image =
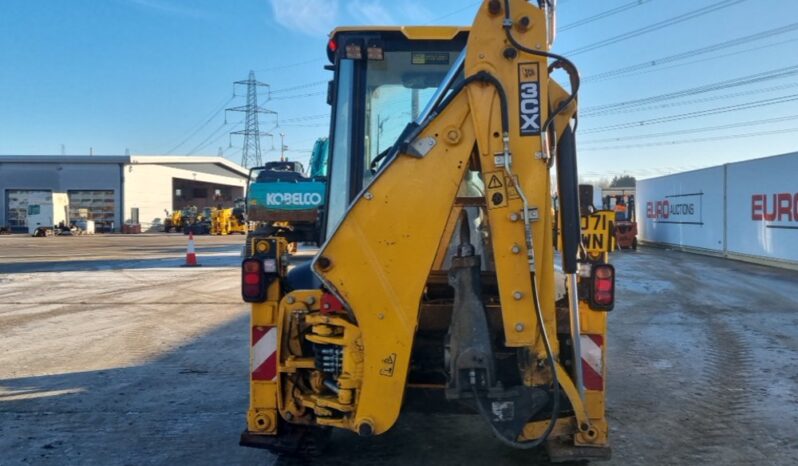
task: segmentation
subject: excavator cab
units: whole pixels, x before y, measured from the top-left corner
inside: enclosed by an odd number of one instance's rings
[[[471,28],[440,27],[340,28],[332,32],[327,48],[333,78],[327,92],[332,114],[326,196],[320,250],[309,263],[290,267],[286,237],[251,234],[242,266],[242,298],[251,305],[250,403],[241,444],[281,452],[313,453],[332,427],[367,437],[388,431],[416,391],[430,392],[438,404],[456,404],[482,416],[500,442],[520,450],[546,447],[553,461],[608,459],[610,450],[604,408],[605,351],[607,314],[614,306],[614,269],[607,263],[608,223],[604,217],[580,219],[574,130],[579,80],[573,63],[548,51],[554,36],[553,1],[541,0],[537,7],[523,0],[484,0]],[[550,71],[563,68],[571,79],[569,91],[549,77]],[[551,196],[556,178],[559,209],[553,209]]]
[[[353,28],[338,28],[331,35],[327,50],[334,76],[330,84],[328,99],[332,109],[327,209],[323,230],[323,239],[329,235],[343,216],[352,200],[374,176],[381,163],[385,161],[386,153],[393,145],[407,126],[418,117],[456,61],[466,42],[468,33],[467,28],[445,27],[394,27],[381,29]]]

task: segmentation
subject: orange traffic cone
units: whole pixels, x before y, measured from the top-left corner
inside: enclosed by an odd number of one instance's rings
[[[186,267],[191,267],[202,266],[197,261],[195,251],[195,247],[194,243],[193,232],[189,232],[188,242],[186,256],[186,262],[181,266]]]

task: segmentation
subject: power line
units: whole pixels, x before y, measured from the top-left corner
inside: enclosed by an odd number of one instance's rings
[[[650,147],[706,142],[737,139],[772,135],[792,133],[798,132],[798,128],[785,128],[785,129],[738,134],[723,136],[709,137],[689,139],[639,144],[586,148],[580,149],[583,151],[592,151],[615,150],[632,149]]]
[[[215,144],[227,134],[226,132],[223,132],[217,136],[213,139],[204,144],[196,149],[193,153],[199,152],[203,150],[207,147]],[[244,120],[242,120],[232,125],[233,129],[239,128],[244,122]],[[238,150],[243,151],[243,147]]]
[[[566,52],[562,55],[569,56],[574,56],[636,37],[668,27],[686,21],[747,1],[748,0],[724,0],[719,2],[655,23],[645,27],[615,36]]]
[[[474,7],[482,3],[482,0],[474,2],[450,12],[432,19],[425,23],[427,25],[431,24],[442,19],[452,16],[456,14]]]
[[[281,124],[280,126],[281,128],[290,127],[301,127],[310,128],[325,127],[329,127],[329,124],[325,123],[321,123],[323,124]]]
[[[788,25],[733,39],[707,46],[635,64],[583,77],[582,80],[584,82],[608,78],[626,74],[636,71],[685,59],[752,42],[765,39],[797,30],[798,30],[798,23],[793,23]]]
[[[321,57],[320,57],[292,63],[281,65],[256,70],[254,71],[261,72],[267,72],[280,70],[288,68],[300,66],[320,61],[326,60],[326,57]]]
[[[647,139],[679,135],[692,134],[744,127],[784,122],[798,119],[798,115],[790,115],[788,116],[739,122],[721,125],[711,126],[664,132],[642,134],[640,135],[624,136],[591,140],[579,141],[580,147],[584,145],[619,142],[633,140]]]
[[[217,106],[207,119],[202,122],[181,141],[165,153],[168,154],[172,154],[176,150],[187,142],[201,130],[211,122],[224,108],[228,104],[237,96],[233,95],[225,100],[221,105]]]
[[[657,110],[665,108],[686,106],[699,103],[703,103],[721,100],[727,100],[739,97],[766,93],[798,87],[798,82],[792,82],[781,85],[726,94],[714,96],[662,104],[653,106],[624,108],[612,111],[605,111],[598,113],[591,113],[588,118],[595,118],[644,111]]]
[[[329,82],[327,80],[319,81],[303,84],[281,89],[269,91],[271,95],[292,91],[304,89],[314,87],[321,85],[325,85]]]
[[[319,92],[314,92],[302,94],[298,94],[283,96],[274,97],[270,100],[284,100],[297,99],[301,98],[317,96],[326,94],[326,91],[317,91]]]
[[[703,58],[682,63],[678,63],[654,69],[650,69],[601,79],[592,80],[591,82],[601,82],[623,77],[634,77],[650,73],[655,71],[660,72],[665,70],[697,64],[732,56],[738,58],[748,53],[763,49],[774,47],[798,41],[798,37],[794,39],[791,39],[755,47],[745,49],[741,49],[733,52]]]
[[[628,10],[650,2],[653,0],[635,0],[619,6],[596,14],[568,24],[558,28],[558,32],[564,32],[605,18]]]
[[[713,83],[663,94],[620,102],[587,107],[581,112],[581,116],[585,117],[607,112],[612,111],[680,98],[730,88],[744,86],[771,80],[794,76],[798,74],[798,65],[790,66]]]
[[[331,117],[329,113],[321,114],[303,116],[290,118],[279,120],[281,124],[284,122],[299,122],[315,120],[322,119]]]
[[[190,150],[184,154],[189,155],[196,153],[200,148],[206,147],[208,141],[209,141],[229,124],[225,121],[213,131],[204,139]]]
[[[790,95],[739,104],[685,113],[639,121],[605,126],[581,131],[581,134],[591,134],[616,130],[633,128],[681,120],[685,119],[725,113],[779,104],[798,100],[798,94]]]

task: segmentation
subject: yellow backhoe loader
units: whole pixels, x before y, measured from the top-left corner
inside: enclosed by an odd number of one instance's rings
[[[211,218],[211,229],[210,233],[213,235],[228,235],[236,233],[245,234],[249,233],[249,226],[247,220],[245,204],[244,199],[236,199],[233,208],[223,208],[220,206],[216,209],[212,211]]]
[[[549,52],[555,29],[553,2],[544,0],[537,7],[522,0],[485,0],[470,28],[441,27],[339,28],[332,32],[327,51],[334,76],[327,101],[332,105],[329,170],[321,247],[311,262],[288,269],[285,238],[252,234],[242,266],[242,298],[251,303],[250,402],[241,444],[281,452],[316,453],[331,429],[345,429],[363,436],[381,435],[393,426],[408,399],[420,394],[459,404],[483,416],[499,441],[521,450],[545,447],[553,461],[607,459],[610,452],[605,412],[606,318],[614,303],[614,268],[608,264],[609,226],[601,214],[580,218],[574,133],[579,81],[574,65],[564,57]],[[571,79],[567,90],[549,77],[554,69],[563,69]],[[557,206],[552,205],[552,168],[556,169]]]
[[[173,232],[180,232],[183,226],[182,215],[182,210],[174,210],[171,214],[165,209],[164,232],[168,233]]]

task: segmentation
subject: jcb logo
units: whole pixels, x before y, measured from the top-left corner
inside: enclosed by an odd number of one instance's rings
[[[520,135],[539,135],[541,131],[541,123],[540,84],[537,63],[523,63],[519,65],[519,89]]]

